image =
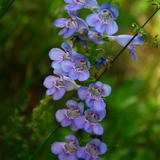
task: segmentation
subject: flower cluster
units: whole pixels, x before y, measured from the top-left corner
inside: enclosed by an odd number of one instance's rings
[[[111,66],[110,61],[102,57],[96,61],[96,63],[93,62],[93,53],[97,51],[94,46],[92,49],[90,54],[87,42],[89,41],[96,46],[104,43],[103,34],[106,34],[109,41],[114,41],[124,47],[132,38],[134,36],[126,35],[110,36],[118,31],[118,26],[115,20],[117,19],[119,12],[115,6],[105,3],[99,6],[96,0],[63,0],[67,3],[65,7],[70,17],[66,18],[61,18],[53,22],[56,27],[63,28],[59,33],[59,35],[64,34],[63,39],[73,36],[71,39],[73,44],[72,48],[67,42],[62,43],[61,48],[63,49],[56,48],[50,49],[49,56],[52,61],[51,67],[52,66],[54,75],[47,76],[44,82],[44,86],[47,88],[46,95],[53,95],[53,100],[59,100],[65,95],[66,91],[77,90],[77,94],[79,99],[78,101],[71,99],[66,102],[67,108],[57,110],[56,115],[56,120],[64,127],[69,126],[72,131],[76,131],[82,128],[87,133],[96,134],[94,135],[100,136],[103,134],[104,130],[100,123],[104,118],[106,114],[106,104],[103,99],[111,94],[111,88],[110,86],[99,81],[90,81],[89,79],[93,73],[93,66],[96,65],[96,73],[104,67]],[[78,139],[73,135],[70,134],[65,137],[67,142],[57,142],[53,143],[51,149],[52,153],[57,154],[60,160],[69,159],[76,160],[79,158],[89,160],[100,160],[99,155],[104,154],[107,150],[107,145],[95,137],[91,141],[86,144],[86,147],[79,147]],[[130,50],[129,55],[137,61],[137,57],[135,53],[135,45],[142,45],[144,42],[143,36],[139,34],[128,46],[126,49]],[[79,10],[83,8],[90,9],[92,13],[86,17],[86,21],[78,17]],[[80,43],[85,50],[90,56],[86,56],[83,54],[77,53],[72,50],[76,47],[76,43]],[[76,84],[75,79],[81,82],[88,81],[82,86]]]

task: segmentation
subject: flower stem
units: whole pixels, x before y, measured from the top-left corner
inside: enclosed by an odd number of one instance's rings
[[[92,43],[92,50],[90,62],[92,66],[94,64],[93,60],[94,54],[96,50],[97,46],[96,44]]]
[[[112,65],[115,61],[121,54],[126,48],[133,40],[138,34],[137,32],[132,38],[125,46],[124,48],[123,46],[123,48],[113,60],[111,63]],[[159,9],[159,7],[150,17],[142,26],[140,29],[142,29],[150,20],[157,12]],[[107,70],[107,68],[106,68],[97,79],[96,81],[98,81],[103,75]]]
[[[60,123],[57,127],[48,137],[37,150],[33,156],[32,156],[31,160],[34,160],[43,148],[48,141],[53,135],[60,126]]]

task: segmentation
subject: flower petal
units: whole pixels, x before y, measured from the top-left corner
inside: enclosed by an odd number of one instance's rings
[[[51,65],[53,69],[60,70],[61,68],[61,63],[64,61],[62,59],[60,60],[53,61]]]
[[[79,129],[82,129],[86,121],[84,120],[86,120],[85,117],[86,116],[79,116],[75,118],[74,117],[73,123],[74,121],[74,125]]]
[[[85,159],[87,153],[86,148],[87,147],[79,147],[77,150],[76,154],[78,158]]]
[[[76,32],[78,28],[69,28],[67,32],[66,31],[63,37],[64,38],[68,38],[69,37]]]
[[[49,51],[49,56],[51,60],[60,60],[63,56],[65,53],[65,52],[58,48],[54,48]]]
[[[67,107],[70,107],[68,108],[73,107],[77,107],[78,105],[78,103],[74,100],[68,100],[66,103]]]
[[[66,88],[61,88],[57,90],[53,96],[53,100],[57,100],[61,99],[64,95],[66,91]]]
[[[83,81],[87,80],[90,76],[90,74],[88,70],[82,72],[81,73],[80,71],[78,79],[79,81]]]
[[[85,122],[84,129],[87,133],[92,133],[93,128],[93,124],[92,126],[90,122],[87,122],[86,124]]]
[[[93,109],[94,107],[95,111],[99,111],[97,112],[104,110],[106,106],[106,105],[103,100],[102,98],[98,98],[100,99],[95,99],[93,103]]]
[[[54,142],[51,147],[51,152],[54,154],[59,154],[65,150],[63,148],[66,143],[62,142]]]
[[[72,61],[64,61],[61,66],[62,71],[67,72],[68,72],[73,68],[74,64],[74,62]]]
[[[89,94],[88,87],[85,87],[83,86],[79,88],[78,91],[78,95],[81,100],[87,99],[86,98]]]
[[[70,126],[70,129],[73,131],[77,131],[79,129],[74,125],[73,120]]]
[[[78,79],[78,78],[80,74],[80,73],[75,70],[76,69],[71,69],[68,74],[69,77],[74,80]]]
[[[80,114],[83,115],[84,105],[84,103],[83,102],[79,102],[78,105],[79,110],[80,108]]]
[[[91,14],[86,17],[86,21],[88,25],[92,27],[96,26],[97,22],[98,24],[99,19],[98,18],[98,14],[97,13],[93,13]]]
[[[61,110],[57,110],[56,114],[55,117],[56,115],[56,119],[59,123],[60,122],[64,119],[66,118],[66,114],[67,110],[65,109],[59,109]]]
[[[49,88],[46,92],[46,95],[50,95],[54,94],[57,90],[57,88],[55,87],[51,87],[53,88]]]
[[[103,133],[103,128],[98,122],[97,124],[93,126],[93,132],[97,135],[102,135]]]
[[[104,84],[102,88],[104,89],[104,92],[102,96],[105,97],[109,96],[111,92],[111,87],[109,85],[105,84]]]
[[[105,33],[108,35],[111,35],[117,32],[118,31],[118,27],[116,22],[114,21],[111,22],[107,24],[106,25]]]
[[[68,10],[78,10],[84,7],[86,5],[82,4],[72,3],[70,4],[65,6],[65,9]]]
[[[61,125],[64,127],[69,126],[71,124],[72,120],[68,118],[66,118],[61,121]]]
[[[46,77],[43,83],[43,85],[47,88],[52,88],[55,82],[56,81],[60,78],[53,76],[49,76],[47,77]]]
[[[68,29],[66,27],[62,29],[58,34],[58,35],[62,35],[66,33]]]
[[[58,159],[61,160],[65,160],[68,156],[69,154],[65,152],[61,152],[58,156]]]
[[[99,146],[101,150],[101,151],[100,155],[104,154],[107,150],[107,145],[106,144],[102,142],[100,146]]]
[[[65,27],[66,22],[71,20],[65,18],[61,18],[59,19],[54,21],[54,25],[57,27],[61,28]]]

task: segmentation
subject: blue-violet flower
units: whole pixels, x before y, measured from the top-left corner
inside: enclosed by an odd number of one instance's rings
[[[100,33],[96,31],[96,30],[92,28],[93,29],[90,29],[88,33],[88,37],[91,41],[97,45],[100,45],[104,43],[103,38],[103,33]]]
[[[104,32],[108,35],[111,35],[117,32],[118,31],[118,27],[115,21],[114,20],[118,17],[119,13],[118,9],[115,6],[105,3],[100,6],[100,8],[96,11],[99,13],[93,13],[87,16],[86,18],[86,22],[87,22],[89,26],[94,27],[95,27],[96,31],[101,33]]]
[[[84,103],[80,102],[78,103],[74,100],[68,100],[66,104],[68,108],[69,109],[61,109],[56,112],[56,118],[58,122],[60,122],[63,127],[68,126],[70,126],[70,128],[72,131],[76,131],[79,129],[74,125],[73,121],[75,117],[82,116],[83,114],[84,107]]]
[[[78,160],[77,155],[76,157],[76,152],[79,146],[77,138],[74,135],[70,134],[65,137],[65,138],[67,142],[68,143],[62,142],[54,142],[51,147],[51,152],[54,154],[58,155],[58,159],[61,160]]]
[[[53,68],[57,70],[60,70],[61,69],[61,65],[64,61],[69,60],[69,61],[73,61],[70,57],[70,55],[73,56],[77,53],[73,51],[72,50],[69,44],[65,42],[64,43],[63,42],[61,46],[65,51],[65,52],[62,50],[58,48],[54,48],[50,50],[49,55],[50,59],[53,60],[54,60],[51,65],[52,67]]]
[[[134,38],[132,42],[128,45],[126,49],[130,50],[129,54],[130,54],[131,59],[133,60],[133,57],[135,61],[138,61],[135,51],[136,51],[135,46],[136,45],[143,45],[144,43],[144,38],[140,33],[138,36]],[[114,41],[116,42],[123,47],[125,47],[125,45],[134,37],[131,35],[119,35],[117,36],[108,36],[108,38],[110,41]]]
[[[69,10],[78,10],[85,7],[86,8],[90,9],[95,6],[99,6],[98,5],[96,0],[64,0],[66,3],[70,3],[64,7],[66,8],[64,9]]]
[[[93,84],[93,83],[89,85],[89,88],[83,86],[78,89],[78,95],[81,100],[85,100],[86,104],[88,107],[92,107],[97,111],[101,111],[105,109],[106,105],[102,98],[100,97],[105,97],[109,96],[110,92],[111,92],[111,88],[110,86],[99,81],[97,81],[97,82]]]
[[[47,77],[46,77],[43,83],[43,85],[47,88],[48,88],[46,92],[47,95],[53,95],[53,100],[57,100],[61,99],[64,95],[66,91],[69,91],[74,89],[78,89],[79,86],[75,83],[75,81],[70,79],[69,77],[63,76],[49,76]]]
[[[73,11],[68,11],[68,14],[71,16],[68,18],[61,18],[55,21],[54,20],[54,24],[56,27],[63,28],[58,34],[59,35],[60,35],[64,34],[63,38],[67,38],[74,34],[81,26],[85,26],[88,27],[85,21],[82,19],[78,17],[77,16],[79,12]]]
[[[104,118],[106,114],[106,110],[105,109],[100,112],[95,111],[93,108],[91,108],[85,111],[85,116],[79,116],[74,119],[74,123],[75,125],[78,129],[82,129],[82,128],[88,133],[92,133],[92,132],[96,134],[97,135],[102,135],[103,133],[103,126],[102,128],[101,124],[97,123],[99,122]]]
[[[90,160],[100,160],[99,155],[100,155],[104,154],[107,150],[107,146],[106,144],[102,142],[98,139],[94,138],[96,139],[92,139],[89,143],[87,143],[86,147],[79,147],[76,153],[77,157],[81,159]]]
[[[62,65],[61,66],[62,71],[67,72],[68,72],[68,76],[72,79],[74,80],[78,79],[79,81],[83,81],[87,80],[90,76],[89,70],[90,68],[90,64],[87,58],[87,57],[84,56],[84,55],[76,53],[78,54],[74,55],[72,59],[74,60],[72,61],[64,61]]]

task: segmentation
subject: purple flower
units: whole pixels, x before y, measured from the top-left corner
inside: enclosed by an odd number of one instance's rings
[[[96,31],[101,33],[104,32],[108,35],[111,35],[117,32],[118,31],[118,27],[115,21],[114,21],[118,16],[119,12],[117,8],[115,6],[105,3],[104,4],[100,6],[100,8],[96,11],[99,13],[93,13],[87,16],[86,18],[86,22],[87,22],[89,26],[94,27],[95,27]]]
[[[97,45],[100,45],[104,43],[103,38],[103,34],[98,32],[94,29],[92,29],[94,28],[90,29],[88,33],[88,37],[91,41]]]
[[[70,79],[70,78],[63,76],[64,77],[60,76],[49,76],[47,77],[46,77],[43,83],[43,85],[47,88],[48,88],[46,92],[47,95],[53,95],[53,100],[57,100],[61,99],[64,95],[66,91],[69,91],[74,89],[78,89],[79,86],[75,83],[75,81]]]
[[[64,9],[69,10],[78,10],[85,7],[85,8],[89,8],[90,9],[95,6],[99,6],[98,5],[96,0],[63,0],[67,3],[70,3],[64,7],[66,8]]]
[[[61,65],[64,61],[69,60],[69,61],[73,61],[70,57],[70,55],[73,56],[77,53],[73,51],[72,50],[69,44],[65,42],[64,43],[63,42],[61,46],[65,51],[65,52],[62,50],[58,48],[54,48],[50,50],[49,55],[50,59],[53,60],[54,60],[51,65],[54,69],[59,70],[61,69]]]
[[[90,160],[100,160],[99,155],[100,155],[104,154],[107,150],[107,145],[99,140],[100,139],[94,139],[92,140],[88,143],[87,143],[86,147],[79,147],[76,153],[77,157],[81,159]]]
[[[68,126],[70,126],[70,128],[72,131],[76,131],[79,129],[74,125],[73,121],[75,117],[81,116],[83,115],[84,103],[80,102],[78,103],[74,100],[68,100],[66,104],[68,108],[69,109],[62,109],[57,111],[56,114],[56,118],[58,122],[60,122],[63,127]]]
[[[93,83],[89,85],[89,88],[83,86],[78,89],[78,95],[81,100],[85,100],[86,104],[88,107],[92,107],[97,111],[101,111],[105,109],[106,105],[105,103],[101,97],[105,97],[109,96],[109,95],[111,91],[111,87],[109,85],[101,83],[102,82],[98,81],[97,82],[93,84]]]
[[[79,54],[75,54],[77,55],[74,55],[72,59],[74,60],[72,61],[64,61],[62,65],[61,66],[62,71],[67,72],[68,72],[68,76],[72,79],[74,80],[78,79],[80,81],[84,81],[88,79],[90,75],[89,71],[90,67],[90,63],[88,61],[87,57],[84,57],[86,56]]]
[[[136,51],[135,46],[136,45],[143,45],[144,43],[144,38],[140,33],[138,36],[134,38],[132,42],[128,45],[126,49],[130,50],[129,54],[130,54],[131,59],[133,60],[133,57],[135,61],[138,61],[135,51]],[[108,36],[108,38],[110,41],[114,41],[116,42],[123,47],[131,40],[133,36],[131,35],[120,35],[116,36]]]
[[[64,34],[63,38],[67,38],[74,34],[81,26],[86,26],[88,27],[85,21],[82,19],[78,17],[77,16],[79,12],[73,11],[68,11],[68,12],[70,16],[68,19],[64,18],[61,18],[55,21],[54,20],[54,24],[56,27],[63,28],[58,34],[59,35],[60,35]]]
[[[78,145],[78,141],[76,137],[74,135],[70,134],[65,137],[65,138],[67,142],[68,143],[62,142],[54,142],[51,147],[51,152],[54,154],[58,155],[58,159],[61,160],[78,160],[77,155],[76,157],[76,152],[79,146]]]
[[[103,67],[101,66],[105,66],[107,63],[106,58],[105,60],[102,56],[98,61],[97,59],[96,65],[96,69],[99,70]]]
[[[78,35],[73,35],[75,36],[71,39],[73,43],[73,47],[71,48],[75,48],[76,44],[76,43],[80,43],[82,45],[86,52],[87,54],[89,52],[86,40],[82,40],[81,37],[80,39]]]
[[[102,135],[103,133],[103,126],[102,128],[101,124],[97,123],[99,122],[104,118],[106,114],[106,110],[105,109],[100,112],[95,111],[92,107],[91,109],[86,110],[85,112],[85,116],[79,116],[74,119],[74,123],[75,125],[78,129],[82,129],[82,128],[88,133],[92,133],[92,132],[96,134],[97,135]]]

